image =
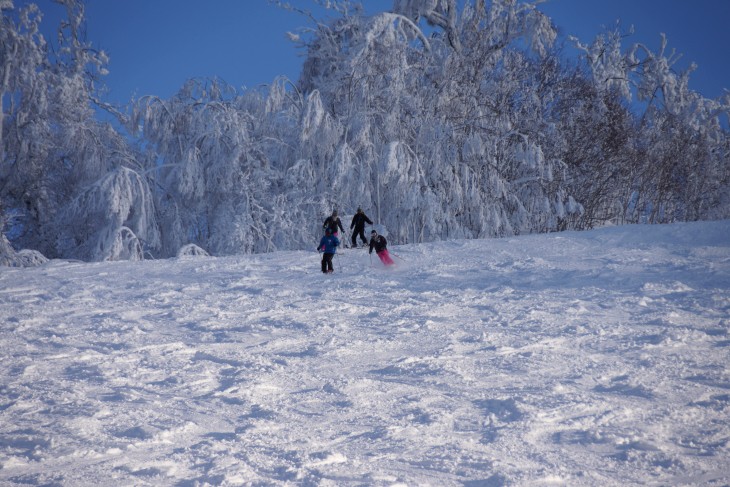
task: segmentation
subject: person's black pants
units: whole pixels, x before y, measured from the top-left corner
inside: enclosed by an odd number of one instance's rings
[[[332,253],[323,253],[322,258],[321,264],[322,272],[324,273],[333,272],[333,265],[332,261],[334,254]]]
[[[365,236],[364,232],[364,228],[355,228],[355,229],[352,233],[351,239],[352,245],[352,247],[355,247],[356,245],[357,236],[359,235],[364,245],[365,244],[369,243]]]

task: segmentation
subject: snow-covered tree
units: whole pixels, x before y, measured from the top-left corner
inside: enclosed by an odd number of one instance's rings
[[[619,32],[618,26],[611,34],[599,36],[590,47],[577,43],[584,52],[598,89],[605,94],[615,87],[629,101],[634,95],[644,107],[634,128],[637,135],[633,143],[634,158],[614,157],[609,166],[615,172],[626,176],[614,192],[624,210],[621,221],[669,222],[728,216],[728,208],[722,209],[722,196],[729,190],[730,168],[722,155],[727,144],[728,132],[721,124],[719,117],[730,112],[727,100],[708,100],[689,88],[689,79],[695,65],[677,73],[675,66],[680,57],[675,51],[668,52],[666,36],[662,35],[658,53],[642,44],[634,44],[623,51],[622,40],[627,36]],[[610,131],[627,125],[609,118]],[[604,150],[604,156],[612,156]]]
[[[544,56],[555,34],[546,18],[530,5],[506,1],[465,3],[460,12],[453,1],[425,2],[396,2],[394,11],[369,18],[343,17],[331,25],[319,25],[314,38],[308,44],[308,58],[299,84],[304,92],[316,86],[324,108],[344,127],[345,146],[353,151],[350,181],[362,181],[362,175],[368,176],[365,188],[346,188],[345,203],[356,207],[357,203],[346,198],[353,193],[372,196],[376,213],[399,242],[452,237],[475,237],[554,228],[555,217],[543,217],[543,222],[530,226],[529,212],[564,212],[567,195],[554,193],[555,185],[548,184],[557,161],[541,159],[538,139],[516,135],[507,107],[500,107],[500,90],[520,87],[514,81],[525,74],[524,67],[505,63],[518,41],[533,47],[536,57]],[[436,31],[427,39],[418,25],[423,20]],[[536,198],[543,201],[537,205],[519,198]],[[345,188],[348,182],[337,180],[337,186]],[[517,166],[533,175],[518,174]],[[341,156],[335,162],[341,167]]]
[[[585,56],[572,66],[552,46],[557,31],[535,3],[512,0],[396,0],[392,10],[366,17],[358,3],[345,0],[319,1],[337,14],[327,21],[280,1],[281,6],[304,13],[313,25],[292,37],[307,55],[297,83],[278,77],[266,88],[238,91],[219,79],[191,79],[170,99],[142,95],[120,119],[129,131],[125,134],[95,121],[92,105],[107,107],[99,93],[99,79],[105,72],[106,55],[80,40],[84,6],[80,0],[62,0],[68,13],[53,51],[38,32],[39,11],[32,6],[19,10],[0,0],[3,28],[0,32],[0,126],[0,198],[12,219],[8,235],[15,246],[37,249],[49,256],[94,260],[231,254],[310,248],[319,239],[322,221],[335,208],[345,217],[361,206],[396,244],[452,238],[473,238],[596,227],[608,223],[685,220],[730,217],[730,141],[719,117],[730,112],[730,96],[710,101],[688,88],[691,69],[675,73],[676,54],[667,54],[665,39],[656,54],[643,45],[621,46],[626,36],[617,29],[588,44],[575,41]],[[641,113],[631,104],[632,96],[641,103]]]
[[[107,220],[96,220],[93,215],[114,213],[119,207],[118,200],[125,195],[108,194],[94,198],[95,203],[103,201],[112,206],[105,209],[95,207],[79,207],[78,203],[92,187],[123,167],[133,171],[142,169],[127,141],[108,125],[95,121],[92,104],[97,95],[100,76],[105,74],[106,55],[81,40],[84,12],[83,3],[77,0],[62,0],[67,16],[59,28],[58,43],[52,50],[38,31],[39,13],[33,4],[18,11],[9,4],[3,9],[2,50],[2,94],[3,106],[0,172],[2,182],[0,196],[14,216],[11,226],[12,243],[20,247],[33,248],[51,257],[79,254],[86,259],[110,258],[107,252],[86,252],[69,247],[69,241],[84,241],[94,232],[102,241],[89,245],[88,249],[105,247],[109,236],[99,231],[113,223]],[[144,228],[142,238],[154,234],[154,228]],[[138,207],[130,209],[139,215],[147,212],[147,208]],[[122,227],[111,229],[109,234],[119,235]],[[79,219],[64,219],[61,215],[77,215]],[[155,238],[146,241],[154,248]],[[112,186],[103,189],[113,191],[116,187]],[[139,178],[147,186],[147,179]],[[154,220],[145,222],[154,225]]]
[[[163,255],[175,255],[180,247],[192,243],[215,255],[271,251],[291,244],[291,240],[282,240],[281,231],[292,226],[281,206],[285,204],[285,195],[280,193],[284,171],[282,165],[291,144],[306,144],[310,131],[315,132],[321,129],[316,106],[310,108],[309,123],[303,123],[298,140],[293,136],[298,124],[288,119],[289,102],[281,98],[281,91],[275,86],[268,97],[254,90],[240,95],[219,80],[192,80],[170,101],[146,96],[137,102],[134,121],[142,128],[142,136],[155,150],[148,170],[155,175],[157,183],[157,206],[164,221],[162,225]],[[290,129],[285,138],[280,136],[282,122]]]

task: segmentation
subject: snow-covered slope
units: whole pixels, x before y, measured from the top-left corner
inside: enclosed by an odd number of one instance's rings
[[[83,263],[54,261],[38,268],[0,270],[0,485],[171,485],[423,485],[448,486],[551,485],[729,485],[730,479],[730,221],[659,226],[631,226],[594,231],[392,247],[399,266],[385,270],[363,250],[347,250],[335,259],[336,274],[321,275],[317,252],[289,252],[225,258],[198,257],[146,262]]]

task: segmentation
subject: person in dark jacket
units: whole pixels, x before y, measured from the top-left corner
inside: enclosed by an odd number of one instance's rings
[[[361,208],[358,208],[356,213],[353,217],[350,227],[352,233],[351,238],[352,247],[355,248],[357,243],[357,236],[359,235],[362,241],[363,246],[369,243],[365,236],[364,229],[366,223],[372,225],[373,222],[367,217]]]
[[[369,250],[370,255],[375,250],[377,255],[385,266],[389,266],[395,264],[391,257],[387,249],[387,241],[384,236],[378,235],[376,231],[372,229]]]
[[[334,272],[332,260],[336,252],[336,248],[340,245],[340,241],[337,237],[333,235],[331,229],[327,228],[325,230],[325,234],[321,239],[319,244],[318,251],[322,253],[321,269],[323,273],[332,273]]]
[[[344,233],[344,229],[341,222],[340,218],[338,217],[338,213],[335,209],[331,216],[327,218],[324,222],[323,226],[323,230],[330,229],[333,236],[338,237],[338,229]]]

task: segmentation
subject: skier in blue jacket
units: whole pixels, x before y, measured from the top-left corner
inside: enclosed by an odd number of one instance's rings
[[[336,252],[336,248],[340,245],[340,240],[335,236],[330,228],[325,228],[325,234],[320,241],[318,248],[318,251],[322,253],[321,269],[323,273],[332,273],[334,270],[332,260]]]

